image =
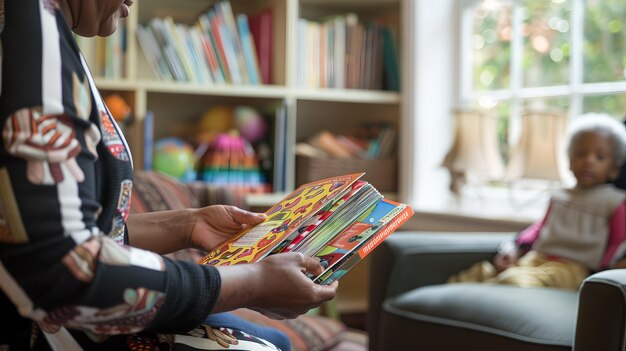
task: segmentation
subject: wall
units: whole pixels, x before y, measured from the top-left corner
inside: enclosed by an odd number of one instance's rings
[[[454,0],[440,0],[435,5],[427,1],[404,1],[403,15],[409,16],[405,23],[411,28],[405,28],[402,57],[403,73],[403,103],[404,115],[407,120],[403,121],[403,140],[407,141],[401,151],[401,185],[400,198],[418,207],[438,205],[449,200],[448,187],[449,178],[446,171],[439,166],[451,142],[452,128],[450,112],[455,106],[458,100],[458,80],[457,57],[459,57],[459,42],[458,38],[460,17],[458,13],[458,2]]]

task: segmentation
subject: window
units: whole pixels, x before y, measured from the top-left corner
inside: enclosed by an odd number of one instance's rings
[[[500,140],[506,140],[519,129],[517,117],[527,108],[558,108],[573,116],[588,112],[605,112],[622,119],[626,114],[626,2],[619,0],[484,0],[480,1],[467,1],[463,3],[461,32],[462,56],[460,72],[462,81],[460,96],[462,104],[492,109],[498,113]]]

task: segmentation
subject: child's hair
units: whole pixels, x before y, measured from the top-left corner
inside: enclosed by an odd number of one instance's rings
[[[611,140],[614,147],[613,156],[616,166],[620,167],[624,163],[626,156],[626,129],[623,123],[619,121],[615,118],[607,114],[599,113],[587,113],[572,120],[568,128],[567,149],[568,155],[571,155],[573,145],[576,139],[581,133],[588,132],[597,132],[606,134]]]

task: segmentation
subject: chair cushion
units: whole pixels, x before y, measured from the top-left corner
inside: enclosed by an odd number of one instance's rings
[[[397,315],[402,317],[430,323],[480,331],[489,334],[495,334],[501,337],[519,340],[525,343],[551,345],[571,346],[576,323],[578,294],[573,291],[548,288],[522,288],[513,286],[469,283],[436,285],[419,288],[387,300],[384,307],[386,313]]]

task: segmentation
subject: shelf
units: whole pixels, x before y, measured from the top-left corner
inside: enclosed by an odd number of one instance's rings
[[[400,95],[396,92],[374,91],[368,90],[346,89],[299,89],[293,91],[296,98],[301,100],[322,101],[352,102],[361,103],[370,103],[395,104],[400,102]]]
[[[401,128],[402,94],[396,91],[334,88],[310,88],[298,83],[299,72],[304,69],[297,56],[300,41],[297,30],[300,19],[322,23],[330,18],[355,14],[359,24],[350,23],[351,35],[361,35],[352,43],[367,40],[366,22],[374,21],[390,28],[398,61],[400,49],[398,44],[403,32],[401,12],[406,0],[230,0],[234,14],[253,16],[271,8],[271,81],[270,85],[243,85],[178,82],[171,80],[158,80],[138,41],[135,31],[155,17],[171,16],[176,23],[191,24],[216,1],[196,0],[136,0],[131,15],[123,22],[126,26],[125,49],[120,57],[110,58],[111,48],[116,48],[117,41],[109,42],[98,38],[81,40],[80,44],[88,64],[98,74],[112,70],[109,60],[116,65],[121,58],[121,70],[110,75],[123,78],[96,77],[96,85],[106,93],[116,92],[126,99],[138,121],[142,121],[148,111],[154,112],[154,137],[174,136],[189,137],[195,134],[198,123],[208,109],[217,105],[232,106],[245,105],[260,111],[270,124],[276,121],[276,110],[282,105],[284,122],[280,142],[287,154],[282,166],[286,181],[280,189],[292,190],[295,183],[295,156],[293,152],[295,144],[306,140],[323,130],[330,130],[337,134],[351,135],[364,125],[388,125],[397,129]],[[143,155],[144,144],[142,124],[138,123],[129,133],[128,139],[139,161]],[[247,199],[250,206],[256,208],[266,208],[277,202],[284,193],[251,196]],[[352,80],[376,58],[379,65],[382,58],[369,55],[350,63]],[[386,87],[395,85],[348,83],[346,78],[346,82],[337,86]],[[366,51],[364,47],[350,47],[352,55]],[[348,74],[348,63],[344,56],[345,73]],[[309,52],[317,54],[322,51],[316,48]],[[136,166],[142,168],[140,161]]]
[[[133,81],[127,80],[112,79],[97,77],[95,77],[95,83],[99,89],[110,90],[117,90],[130,91],[138,89],[137,83]]]
[[[400,102],[400,94],[396,92],[349,89],[289,89],[283,86],[269,85],[256,86],[244,85],[214,85],[148,80],[115,80],[103,78],[96,78],[96,83],[100,89],[111,90],[144,90],[148,92],[171,93],[197,95],[232,96],[267,98],[276,98],[280,99],[289,97],[300,100],[315,101],[328,101],[358,103],[389,104],[396,104]]]
[[[157,81],[139,81],[137,84],[149,92],[175,93],[184,94],[210,95],[221,96],[261,97],[262,98],[283,98],[287,93],[287,89],[283,86],[261,85],[263,86],[240,85],[217,85],[199,84],[175,82]]]
[[[96,85],[107,93],[116,92],[126,99],[131,107],[137,122],[127,129],[127,138],[133,152],[136,169],[143,169],[143,160],[146,150],[144,123],[148,111],[152,112],[152,134],[154,139],[170,136],[185,138],[197,135],[206,112],[216,105],[231,106],[245,105],[256,109],[266,117],[274,134],[271,147],[282,152],[281,174],[285,181],[277,186],[282,192],[245,195],[245,204],[250,210],[263,212],[286,196],[296,185],[295,144],[308,140],[320,131],[327,130],[337,134],[354,135],[362,126],[387,125],[394,127],[398,133],[394,148],[399,149],[406,134],[401,132],[408,115],[405,111],[402,93],[394,91],[326,88],[307,88],[307,84],[300,84],[299,78],[308,63],[298,61],[299,45],[312,39],[309,56],[320,54],[321,44],[315,38],[299,39],[298,30],[300,19],[322,23],[331,18],[355,14],[360,25],[373,21],[389,27],[397,65],[400,66],[402,52],[409,52],[411,39],[407,37],[408,21],[412,0],[230,0],[234,12],[253,16],[271,8],[270,28],[271,38],[270,57],[264,62],[271,62],[271,85],[204,84],[158,80],[137,40],[136,29],[149,23],[152,18],[171,16],[175,22],[191,24],[217,0],[136,0],[130,15],[126,20],[125,52],[122,57],[121,79],[96,77]],[[369,264],[367,258],[343,279],[337,294],[337,310],[343,313],[363,312],[367,310],[367,291]],[[88,64],[97,73],[106,72],[106,58],[115,51],[108,50],[105,40],[95,38],[80,41]],[[354,59],[367,50],[364,46],[347,48],[345,55],[351,54],[351,78],[362,73],[361,68],[365,67],[367,56]],[[397,88],[399,84],[347,84],[347,76],[343,84],[311,84],[310,86],[375,87],[392,86]],[[367,32],[363,26],[360,33],[351,23],[352,44],[367,40]],[[403,72],[398,72],[398,81],[402,81],[402,89],[413,86],[409,80],[403,81]],[[383,193],[387,199],[402,201],[400,193]],[[344,74],[348,74],[347,60],[343,56]],[[411,58],[403,57],[404,62],[415,62]],[[280,119],[280,128],[275,128]]]

